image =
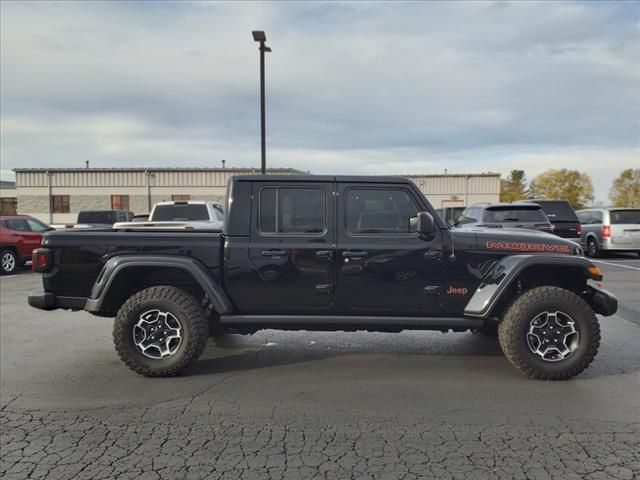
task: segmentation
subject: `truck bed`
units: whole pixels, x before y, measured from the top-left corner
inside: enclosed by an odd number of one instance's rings
[[[220,232],[205,232],[201,230],[171,230],[119,231],[110,229],[72,230],[61,230],[48,233],[43,240],[43,246],[50,248],[55,252],[57,268],[44,275],[44,288],[60,296],[88,297],[92,287],[105,262],[115,255],[119,254],[144,252],[165,255],[176,255],[193,257],[207,267],[216,280],[221,281],[221,262],[223,238]]]

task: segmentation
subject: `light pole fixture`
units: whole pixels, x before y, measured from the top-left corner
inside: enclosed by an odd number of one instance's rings
[[[259,48],[260,54],[260,86],[261,108],[261,171],[263,175],[266,174],[266,137],[265,114],[265,77],[264,56],[265,52],[271,52],[271,48],[265,45],[266,39],[265,31],[252,31],[254,41],[261,43]]]

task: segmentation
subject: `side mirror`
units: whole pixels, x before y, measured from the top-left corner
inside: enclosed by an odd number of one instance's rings
[[[418,212],[417,216],[410,219],[410,232],[416,232],[424,236],[432,236],[435,232],[435,223],[433,218],[430,213],[426,212]]]

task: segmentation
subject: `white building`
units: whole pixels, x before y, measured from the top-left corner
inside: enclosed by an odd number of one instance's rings
[[[10,192],[17,201],[18,213],[31,215],[47,223],[74,223],[80,210],[101,209],[121,209],[147,214],[154,203],[165,200],[224,200],[228,178],[235,175],[256,174],[260,171],[252,168],[134,168],[119,169],[79,168],[75,169],[16,169],[16,187]],[[453,175],[404,175],[415,182],[436,208],[444,206],[463,206],[478,202],[497,202],[499,198],[500,174],[483,174]],[[268,169],[268,174],[307,174],[292,168]]]

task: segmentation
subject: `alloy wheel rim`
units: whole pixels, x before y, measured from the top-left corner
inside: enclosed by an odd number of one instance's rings
[[[15,257],[10,253],[5,253],[2,257],[2,268],[7,272],[13,271],[15,267],[15,262],[16,264]]]
[[[182,326],[177,317],[167,311],[162,311],[158,309],[153,309],[144,312],[140,315],[138,321],[133,327],[133,340],[140,353],[149,358],[157,360],[169,358],[176,353],[182,342]]]
[[[579,333],[575,327],[575,321],[566,313],[559,311],[551,312],[545,311],[535,316],[530,322],[527,334],[527,343],[530,351],[543,360],[549,362],[558,362],[568,358],[577,350],[579,343]]]

